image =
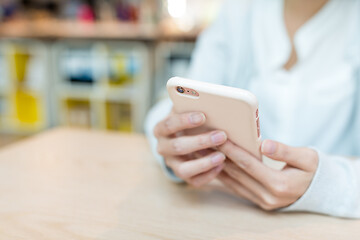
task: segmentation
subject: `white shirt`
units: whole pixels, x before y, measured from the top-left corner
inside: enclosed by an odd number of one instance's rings
[[[345,61],[344,57],[356,16],[353,7],[355,1],[346,1],[336,0],[330,1],[311,19],[302,26],[295,34],[294,43],[298,58],[298,62],[290,71],[286,71],[283,67],[289,59],[291,52],[291,44],[284,25],[283,16],[283,0],[269,1],[257,1],[253,16],[253,33],[255,62],[258,72],[251,80],[248,87],[258,98],[260,107],[262,134],[264,138],[269,138],[295,146],[313,146],[332,154],[353,155],[352,145],[346,144],[350,141],[344,141],[344,132],[350,123],[353,108],[356,85],[354,74],[357,69],[351,62]]]
[[[263,138],[269,138],[294,146],[310,146],[318,149],[319,165],[311,185],[302,197],[283,211],[310,211],[344,217],[360,217],[360,160],[352,161],[344,157],[338,157],[333,155],[354,156],[360,152],[360,139],[354,130],[360,130],[360,91],[360,53],[360,0],[331,0],[312,18],[297,31],[294,40],[298,61],[289,71],[282,69],[291,54],[291,45],[283,22],[283,0],[256,0],[250,1],[231,0],[226,2],[217,20],[200,38],[193,56],[189,77],[197,80],[211,82],[249,89],[257,96],[259,101],[261,130]],[[167,99],[157,105],[150,111],[145,126],[154,153],[170,177],[175,181],[179,181],[164,164],[162,159],[156,152],[156,140],[152,134],[153,127],[170,112],[171,102]]]

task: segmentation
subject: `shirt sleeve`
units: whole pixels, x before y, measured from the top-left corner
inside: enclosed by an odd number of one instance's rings
[[[145,122],[144,130],[150,145],[153,155],[157,161],[159,163],[165,174],[168,178],[175,182],[182,182],[182,180],[176,176],[170,168],[166,166],[165,162],[163,158],[157,151],[157,140],[154,135],[153,133],[155,125],[163,119],[170,113],[172,106],[170,99],[164,99],[156,104],[149,112],[147,115]]]
[[[295,211],[302,211],[313,212],[330,215],[338,217],[351,218],[360,218],[360,159],[354,160],[344,157],[327,155],[317,150],[319,157],[319,162],[317,170],[311,184],[303,196],[294,203],[288,207],[279,210],[284,212]]]

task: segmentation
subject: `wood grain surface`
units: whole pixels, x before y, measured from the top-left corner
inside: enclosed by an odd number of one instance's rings
[[[360,221],[339,219],[320,215],[303,213],[267,213],[219,190],[215,185],[199,190],[180,184],[173,184],[166,179],[152,157],[148,145],[144,136],[71,129],[56,129],[9,146],[0,150],[0,239],[24,239],[28,240],[57,239],[201,239],[262,239],[286,240],[293,239],[360,239]]]

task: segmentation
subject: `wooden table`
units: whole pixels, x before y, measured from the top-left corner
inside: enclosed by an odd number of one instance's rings
[[[198,190],[182,185],[173,184],[166,179],[152,157],[146,139],[141,135],[126,135],[94,131],[67,129],[57,129],[0,149],[0,239],[34,239],[38,240],[47,239],[172,239],[262,239],[287,239],[360,239],[360,221],[339,219],[314,214],[294,213],[288,214],[264,212],[212,187]]]

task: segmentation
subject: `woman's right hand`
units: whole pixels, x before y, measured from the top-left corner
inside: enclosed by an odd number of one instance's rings
[[[178,114],[172,112],[163,120],[156,125],[154,129],[154,134],[158,141],[157,152],[164,157],[166,165],[173,170],[176,176],[182,179],[189,184],[196,187],[203,186],[215,178],[220,173],[224,166],[225,156],[224,154],[213,149],[222,144],[227,140],[226,134],[222,131],[209,131],[198,134],[188,134],[193,130],[200,128],[205,122],[206,118],[204,114],[199,112],[194,112]]]

